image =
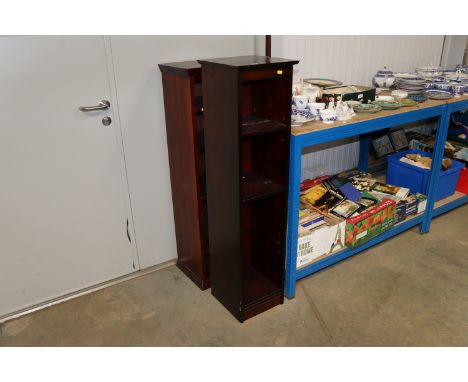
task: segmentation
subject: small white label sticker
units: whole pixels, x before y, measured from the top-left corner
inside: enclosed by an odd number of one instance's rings
[[[367,230],[357,235],[356,236],[356,240],[357,240],[367,235]]]

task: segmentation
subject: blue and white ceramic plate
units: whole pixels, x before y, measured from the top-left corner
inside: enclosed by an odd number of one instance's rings
[[[436,100],[442,100],[449,99],[453,97],[453,95],[452,93],[448,91],[439,90],[433,89],[435,90],[430,89],[428,90],[426,90],[425,93],[428,97],[428,98]]]

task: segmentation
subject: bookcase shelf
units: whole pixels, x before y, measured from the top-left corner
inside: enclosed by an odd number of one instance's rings
[[[276,195],[280,193],[285,191],[285,187],[283,187],[273,182],[273,181],[253,172],[247,172],[242,175],[242,203],[249,203]]]
[[[208,214],[210,249],[210,273],[212,294],[241,322],[284,301],[284,276],[289,144],[291,113],[292,68],[296,61],[257,56],[199,60],[202,66]]]
[[[285,124],[273,121],[263,117],[256,115],[249,115],[242,118],[242,137],[246,138],[257,135],[281,131],[287,131],[288,128]]]

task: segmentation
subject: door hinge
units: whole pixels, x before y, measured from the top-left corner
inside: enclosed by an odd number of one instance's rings
[[[131,243],[131,239],[129,231],[129,221],[127,217],[126,224],[126,231],[127,237],[130,243]]]

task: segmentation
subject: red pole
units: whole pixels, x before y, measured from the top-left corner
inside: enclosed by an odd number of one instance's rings
[[[267,35],[264,37],[266,37],[265,41],[266,45],[266,56],[271,57],[271,35]]]

